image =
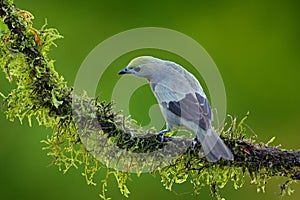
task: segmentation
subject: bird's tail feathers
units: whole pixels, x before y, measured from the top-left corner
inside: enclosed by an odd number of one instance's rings
[[[213,129],[204,130],[200,128],[197,132],[197,137],[200,141],[201,143],[203,152],[208,161],[213,162],[215,162],[222,158],[226,159],[227,160],[233,160],[233,158],[234,158],[232,153],[219,136]]]

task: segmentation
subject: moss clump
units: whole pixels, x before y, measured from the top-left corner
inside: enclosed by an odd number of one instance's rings
[[[54,61],[48,58],[48,53],[56,39],[62,38],[56,29],[48,28],[44,26],[38,30],[32,27],[33,16],[28,12],[16,8],[12,0],[0,0],[0,66],[6,75],[9,82],[14,82],[16,87],[8,94],[0,94],[4,99],[6,117],[13,122],[17,118],[22,122],[26,117],[31,125],[31,118],[38,120],[39,125],[53,128],[53,134],[41,142],[45,144],[44,150],[53,158],[53,162],[64,174],[72,167],[84,166],[82,175],[86,177],[87,184],[101,183],[103,187],[100,197],[106,199],[108,177],[113,176],[117,182],[121,193],[126,197],[130,194],[126,184],[131,172],[141,173],[146,170],[152,172],[159,171],[163,185],[167,190],[172,190],[174,184],[179,184],[190,180],[196,194],[205,186],[209,186],[213,195],[220,199],[221,197],[219,192],[230,180],[236,190],[244,185],[243,177],[249,174],[253,183],[257,185],[257,191],[265,191],[265,185],[272,176],[286,176],[288,181],[281,186],[282,194],[291,194],[290,184],[295,180],[300,180],[300,153],[296,151],[288,151],[262,144],[255,144],[253,138],[247,137],[244,118],[239,122],[233,118],[229,121],[228,125],[219,130],[224,141],[233,152],[235,161],[226,161],[222,160],[216,163],[210,163],[199,155],[201,147],[199,143],[193,149],[190,145],[191,139],[168,136],[161,142],[153,130],[145,131],[138,127],[134,121],[120,113],[114,113],[112,103],[104,103],[85,95],[72,95],[72,89],[55,70]],[[102,167],[108,171],[103,181],[94,180],[94,176]]]

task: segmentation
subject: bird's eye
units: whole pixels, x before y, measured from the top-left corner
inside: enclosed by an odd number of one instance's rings
[[[140,67],[136,67],[135,66],[134,71],[138,72],[142,69]]]

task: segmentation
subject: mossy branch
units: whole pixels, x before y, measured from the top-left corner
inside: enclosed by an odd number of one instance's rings
[[[162,182],[165,188],[171,190],[174,183],[180,184],[189,178],[197,194],[204,186],[209,185],[213,195],[220,199],[218,190],[225,186],[228,181],[232,181],[235,189],[242,187],[244,174],[249,174],[253,183],[257,184],[258,191],[263,190],[268,179],[274,176],[282,176],[288,178],[281,188],[282,194],[289,194],[293,191],[289,188],[291,182],[300,180],[300,151],[291,151],[269,146],[269,144],[257,143],[251,137],[247,136],[247,129],[243,124],[245,118],[238,122],[236,119],[232,119],[228,125],[219,130],[224,141],[232,151],[234,155],[234,161],[228,161],[222,160],[216,163],[207,162],[199,153],[201,149],[200,143],[191,148],[191,139],[167,136],[162,143],[153,130],[146,131],[139,128],[129,119],[118,112],[114,112],[112,104],[97,101],[97,99],[82,95],[72,95],[72,89],[56,71],[52,60],[48,58],[48,52],[56,39],[62,38],[56,30],[43,27],[39,30],[32,27],[33,16],[28,12],[16,8],[12,0],[0,0],[0,31],[0,64],[8,80],[16,82],[16,88],[6,95],[1,94],[4,98],[5,113],[8,119],[13,121],[16,117],[22,122],[24,118],[28,118],[30,124],[32,116],[42,125],[53,128],[53,134],[42,142],[46,145],[43,149],[48,151],[48,155],[53,157],[53,164],[65,173],[72,167],[84,166],[83,174],[86,178],[88,184],[95,184],[93,178],[100,168],[117,167],[121,164],[121,168],[124,172],[107,168],[107,176],[113,174],[118,182],[118,186],[122,194],[127,197],[130,193],[126,186],[126,181],[130,175],[129,171],[133,169],[139,174],[147,167],[151,172],[158,171],[161,176]],[[159,152],[151,163],[141,159],[153,159],[153,156],[148,158],[137,158],[136,154],[143,153],[150,154],[154,152]],[[103,180],[103,190],[100,197],[107,199],[105,194],[108,177]],[[170,144],[181,150],[180,155],[176,155],[169,149]],[[169,160],[166,164],[161,158],[167,154],[177,158]],[[126,158],[122,159],[122,154],[126,154]],[[116,153],[115,149],[121,150]]]

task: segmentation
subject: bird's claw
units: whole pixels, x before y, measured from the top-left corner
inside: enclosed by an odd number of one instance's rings
[[[198,140],[195,136],[195,138],[193,138],[192,143],[192,147],[195,148],[198,142]]]
[[[160,142],[163,142],[164,140],[164,135],[165,131],[162,131],[157,134]]]
[[[161,131],[156,135],[158,135],[159,141],[162,142],[164,141],[164,135],[165,133],[171,131],[168,129],[166,129]]]

